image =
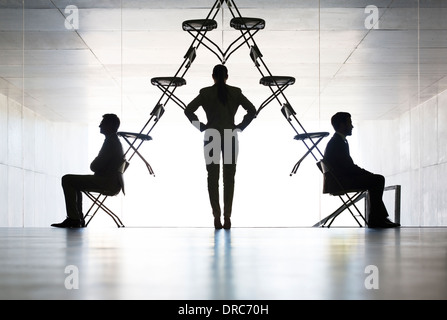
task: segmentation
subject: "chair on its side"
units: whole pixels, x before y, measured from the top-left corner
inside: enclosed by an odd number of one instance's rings
[[[307,151],[295,164],[290,174],[290,176],[297,173],[298,168],[304,159],[305,159],[310,153],[317,162],[318,156],[324,156],[321,152],[318,147],[318,145],[323,139],[329,135],[329,132],[307,132],[296,117],[296,113],[290,105],[286,103],[281,109],[282,113],[293,129],[296,134],[294,137],[295,140],[302,141],[306,147]],[[293,120],[294,120],[303,133],[299,133],[299,130],[293,124]]]
[[[318,169],[322,172],[324,179],[327,179],[329,175],[335,180],[339,187],[339,190],[336,192],[329,192],[323,188],[323,193],[328,194],[339,197],[343,203],[341,206],[332,213],[314,225],[313,227],[323,227],[327,226],[329,228],[337,217],[347,209],[360,227],[367,226],[367,222],[364,215],[361,212],[356,205],[357,202],[365,198],[365,212],[367,212],[367,203],[368,191],[364,189],[355,189],[349,190],[344,188],[340,182],[335,176],[328,165],[323,159],[317,162]],[[364,225],[359,221],[358,216],[363,221]]]

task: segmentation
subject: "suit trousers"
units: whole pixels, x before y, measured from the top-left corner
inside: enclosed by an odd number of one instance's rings
[[[224,217],[231,217],[234,194],[235,179],[238,151],[238,141],[237,134],[225,137],[225,139],[223,134],[220,143],[214,148],[210,148],[210,145],[213,141],[213,136],[208,137],[208,141],[205,141],[205,152],[207,176],[207,184],[209,197],[212,210],[214,217],[220,217],[221,215],[220,197],[219,188],[219,183],[221,164],[220,166],[221,159],[220,155],[222,155],[223,191]],[[219,152],[218,156],[213,152]],[[210,158],[215,159],[210,162]],[[231,155],[227,153],[231,151]]]
[[[67,174],[62,177],[62,185],[65,198],[66,210],[68,217],[76,220],[83,219],[82,200],[82,191],[96,192],[110,194],[116,194],[120,192],[121,188],[119,181],[116,176],[106,177],[94,175],[81,175]]]
[[[369,211],[367,214],[368,223],[373,222],[378,222],[382,221],[388,217],[388,213],[383,200],[383,195],[385,184],[385,180],[384,176],[377,174],[370,173],[366,173],[356,176],[350,177],[347,179],[342,179],[341,182],[345,189],[359,189],[368,190]]]

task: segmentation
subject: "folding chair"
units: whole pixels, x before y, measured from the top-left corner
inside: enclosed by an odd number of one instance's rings
[[[151,112],[150,115],[151,115],[149,119],[140,131],[139,133],[129,132],[118,132],[117,135],[123,138],[129,146],[128,150],[124,153],[124,157],[129,159],[126,161],[130,162],[135,155],[138,155],[145,164],[148,170],[151,175],[155,176],[153,169],[149,163],[142,155],[139,151],[139,149],[144,142],[153,140],[150,134],[153,129],[160,119],[165,111],[162,103],[158,103]]]
[[[191,44],[185,57],[189,54],[188,53],[194,52],[194,54],[201,45],[205,46],[209,50],[217,56],[220,61],[222,61],[223,52],[215,42],[208,37],[207,38],[207,33],[217,28],[217,23],[215,19],[221,7],[223,0],[216,0],[214,4],[205,19],[196,19],[183,21],[182,25],[182,29],[187,32],[193,37],[193,41]],[[187,63],[186,68],[189,68],[194,59]],[[211,44],[215,48],[216,49],[211,48]]]
[[[283,92],[289,86],[295,84],[295,78],[288,76],[266,76],[260,79],[260,84],[269,87],[272,93],[261,105],[257,112],[258,115],[261,110],[267,106],[270,102],[276,99],[280,105],[288,105],[290,106]],[[252,54],[255,58],[257,55],[258,49],[252,49]],[[281,102],[279,98],[281,95],[286,101],[286,103]],[[257,59],[254,60],[256,63]]]
[[[296,134],[294,137],[295,140],[302,141],[306,147],[307,151],[296,163],[291,171],[290,176],[296,173],[302,161],[310,154],[311,154],[317,162],[317,157],[318,155],[322,157],[323,156],[321,152],[317,146],[322,140],[324,138],[328,136],[330,132],[312,132],[308,133],[304,128],[296,117],[296,113],[290,105],[284,104],[281,110],[282,113],[293,129]],[[303,132],[304,133],[299,133],[298,129],[293,125],[293,119],[297,123]],[[319,153],[316,155],[313,153],[314,149]],[[310,141],[311,144],[310,147],[306,141]]]
[[[339,187],[339,191],[330,193],[323,188],[323,193],[328,193],[334,196],[338,196],[343,203],[341,206],[332,213],[314,225],[313,227],[325,227],[327,223],[328,229],[334,221],[343,211],[348,210],[359,226],[363,228],[363,226],[357,217],[359,217],[363,220],[364,226],[368,226],[365,218],[356,205],[356,203],[362,199],[365,199],[365,212],[368,212],[368,201],[367,199],[368,195],[368,191],[364,189],[345,189],[340,182],[336,177],[327,163],[325,163],[323,159],[317,162],[318,169],[322,172],[324,179],[328,179],[329,174],[333,180],[334,179]],[[355,212],[350,209],[355,208]]]
[[[227,6],[233,18],[232,18],[230,22],[230,26],[236,30],[240,31],[241,35],[237,39],[232,42],[227,50],[226,55],[227,60],[228,57],[245,43],[249,48],[254,47],[258,47],[254,39],[254,35],[260,31],[264,29],[266,24],[264,19],[251,17],[246,17],[242,16],[234,1],[232,0],[226,0]],[[230,48],[234,45],[241,41],[243,42],[230,52]],[[267,67],[264,63],[263,65],[267,70]],[[272,74],[268,71],[269,75]]]
[[[223,53],[222,51],[215,42],[206,36],[207,32],[211,31],[217,28],[217,23],[214,19],[210,19],[209,16],[205,19],[201,19],[187,20],[182,23],[182,27],[184,31],[188,32],[194,38],[193,42],[189,48],[187,53],[194,53],[194,57],[195,59],[195,54],[199,46],[202,45],[204,46],[218,57],[219,60],[222,60]],[[192,62],[185,66],[188,68]],[[214,46],[215,50],[210,47],[210,45]],[[205,39],[206,41],[208,44],[205,43]],[[218,52],[214,51],[217,50]]]
[[[159,88],[163,93],[160,99],[157,104],[157,106],[162,105],[160,106],[166,105],[169,100],[173,100],[180,108],[185,109],[186,105],[173,93],[178,87],[186,85],[186,80],[182,77],[173,76],[175,77],[156,77],[151,79],[151,83]],[[163,103],[160,102],[165,98],[167,100]]]
[[[210,11],[205,19],[195,19],[183,21],[182,25],[182,29],[190,34],[194,39],[188,51],[188,52],[194,50],[194,52],[202,45],[215,55],[216,55],[222,64],[226,63],[231,55],[246,43],[250,49],[251,46],[256,46],[253,36],[265,27],[265,20],[259,18],[243,17],[232,0],[216,0]],[[207,33],[216,29],[218,25],[215,19],[218,13],[221,9],[224,2],[226,2],[232,16],[230,23],[230,27],[240,31],[241,34],[229,45],[224,52],[212,39],[207,36]]]
[[[177,104],[180,108],[184,110],[186,108],[186,104],[183,102],[174,93],[178,87],[186,85],[186,81],[184,78],[184,76],[191,66],[196,57],[196,48],[192,44],[184,56],[184,61],[176,72],[174,76],[169,76],[155,77],[151,79],[151,84],[155,86],[161,90],[162,94],[157,103],[155,108],[151,113],[151,117],[156,116],[157,118],[157,112],[161,107],[163,111],[158,117],[155,122],[157,122],[159,118],[164,112],[164,108],[170,100]],[[147,125],[147,124],[143,127],[142,132]],[[182,73],[183,67],[184,69]]]
[[[233,41],[227,49],[224,55],[225,61],[238,49],[244,44],[246,44],[250,47],[248,48],[257,47],[256,43],[253,37],[257,33],[261,30],[265,28],[265,20],[258,18],[246,17],[242,17],[236,7],[233,1],[231,1],[236,9],[239,16],[236,17],[234,13],[231,10],[231,6],[229,7],[233,17],[230,22],[230,27],[240,31],[241,35]],[[232,51],[230,51],[233,45],[237,45]],[[239,45],[236,43],[241,42]]]
[[[248,42],[257,32],[265,27],[265,22],[263,19],[242,17],[239,12],[234,2],[226,0],[225,1],[233,17],[230,22],[230,26],[235,29],[241,31],[241,35],[232,42],[224,52],[214,41],[207,36],[207,32],[211,31],[217,28],[217,23],[215,19],[224,1],[225,0],[216,0],[213,6],[205,19],[199,19],[187,20],[182,23],[182,28],[195,38],[191,46],[197,49],[200,45],[204,45],[209,50],[218,57],[219,60],[224,64],[235,51],[240,48],[243,44]],[[233,7],[237,12],[237,17],[233,9]]]
[[[128,169],[129,163],[125,158],[122,164],[119,169],[120,190],[117,192],[105,192],[103,191],[99,192],[87,191],[83,190],[82,192],[93,202],[90,207],[84,216],[85,223],[85,227],[87,227],[96,214],[100,209],[110,216],[116,224],[118,228],[124,227],[124,225],[118,216],[108,207],[104,204],[105,200],[109,197],[116,196],[122,191],[125,196],[125,192],[123,174]]]
[[[155,176],[155,174],[151,166],[148,161],[144,158],[138,150],[139,146],[145,141],[149,141],[152,140],[152,137],[146,134],[139,133],[125,132],[117,132],[118,136],[122,137],[128,144],[129,148],[125,155],[126,156],[129,151],[133,151],[133,154],[130,156],[129,161],[136,153],[145,164],[150,174],[151,175]],[[135,143],[139,140],[141,141],[139,145],[135,147]],[[130,140],[133,139],[132,141]]]

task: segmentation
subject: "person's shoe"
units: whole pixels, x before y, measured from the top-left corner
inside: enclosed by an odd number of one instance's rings
[[[400,227],[400,225],[399,223],[395,223],[389,220],[389,219],[385,219],[381,221],[371,221],[368,223],[368,227],[371,228],[393,228]]]
[[[67,218],[61,223],[56,223],[51,225],[52,227],[63,228],[82,228],[82,222],[83,221],[74,219],[68,218]],[[85,222],[84,225],[85,227]]]
[[[387,218],[385,220],[386,225],[387,224],[388,224],[392,225],[396,227],[400,227],[402,225],[399,223],[393,222]]]
[[[224,217],[224,223],[223,228],[226,229],[230,229],[231,227],[231,221],[230,217]]]
[[[220,219],[220,217],[215,217],[214,220],[214,225],[215,229],[222,229],[222,225]]]

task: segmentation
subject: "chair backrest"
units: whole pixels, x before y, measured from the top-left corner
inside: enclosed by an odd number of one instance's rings
[[[188,61],[186,66],[186,70],[187,69],[191,66],[195,59],[197,54],[196,53],[196,48],[192,46],[188,49],[188,50],[186,54],[184,55],[184,59],[187,59]]]
[[[291,121],[291,116],[296,115],[296,113],[292,107],[287,103],[285,103],[281,109],[281,111],[285,118],[289,121]]]
[[[125,171],[126,171],[130,164],[126,159],[123,159],[123,161],[121,165],[118,170],[119,174],[119,181],[121,188],[121,190],[125,196],[125,187],[123,175]]]
[[[150,115],[155,117],[155,122],[156,122],[161,118],[164,113],[165,110],[163,104],[159,104],[161,103],[157,104],[151,112]]]
[[[335,196],[342,195],[348,193],[361,192],[366,191],[366,188],[361,188],[345,189],[341,183],[337,178],[331,171],[330,166],[322,159],[316,163],[317,166],[322,173],[324,178],[323,187],[323,193],[328,193]],[[327,191],[325,187],[326,183],[326,179],[328,179],[328,177],[334,181],[334,182],[338,187],[338,189],[336,190]]]
[[[316,163],[316,164],[320,171],[324,174],[330,172],[330,168],[329,167],[324,161],[325,160],[321,160]]]
[[[250,56],[252,60],[255,64],[256,67],[259,67],[260,65],[258,61],[257,60],[258,58],[262,58],[263,56],[259,49],[256,45],[252,45],[250,48]]]
[[[123,161],[121,165],[118,169],[118,171],[122,174],[126,171],[130,164],[126,159],[123,159]]]

